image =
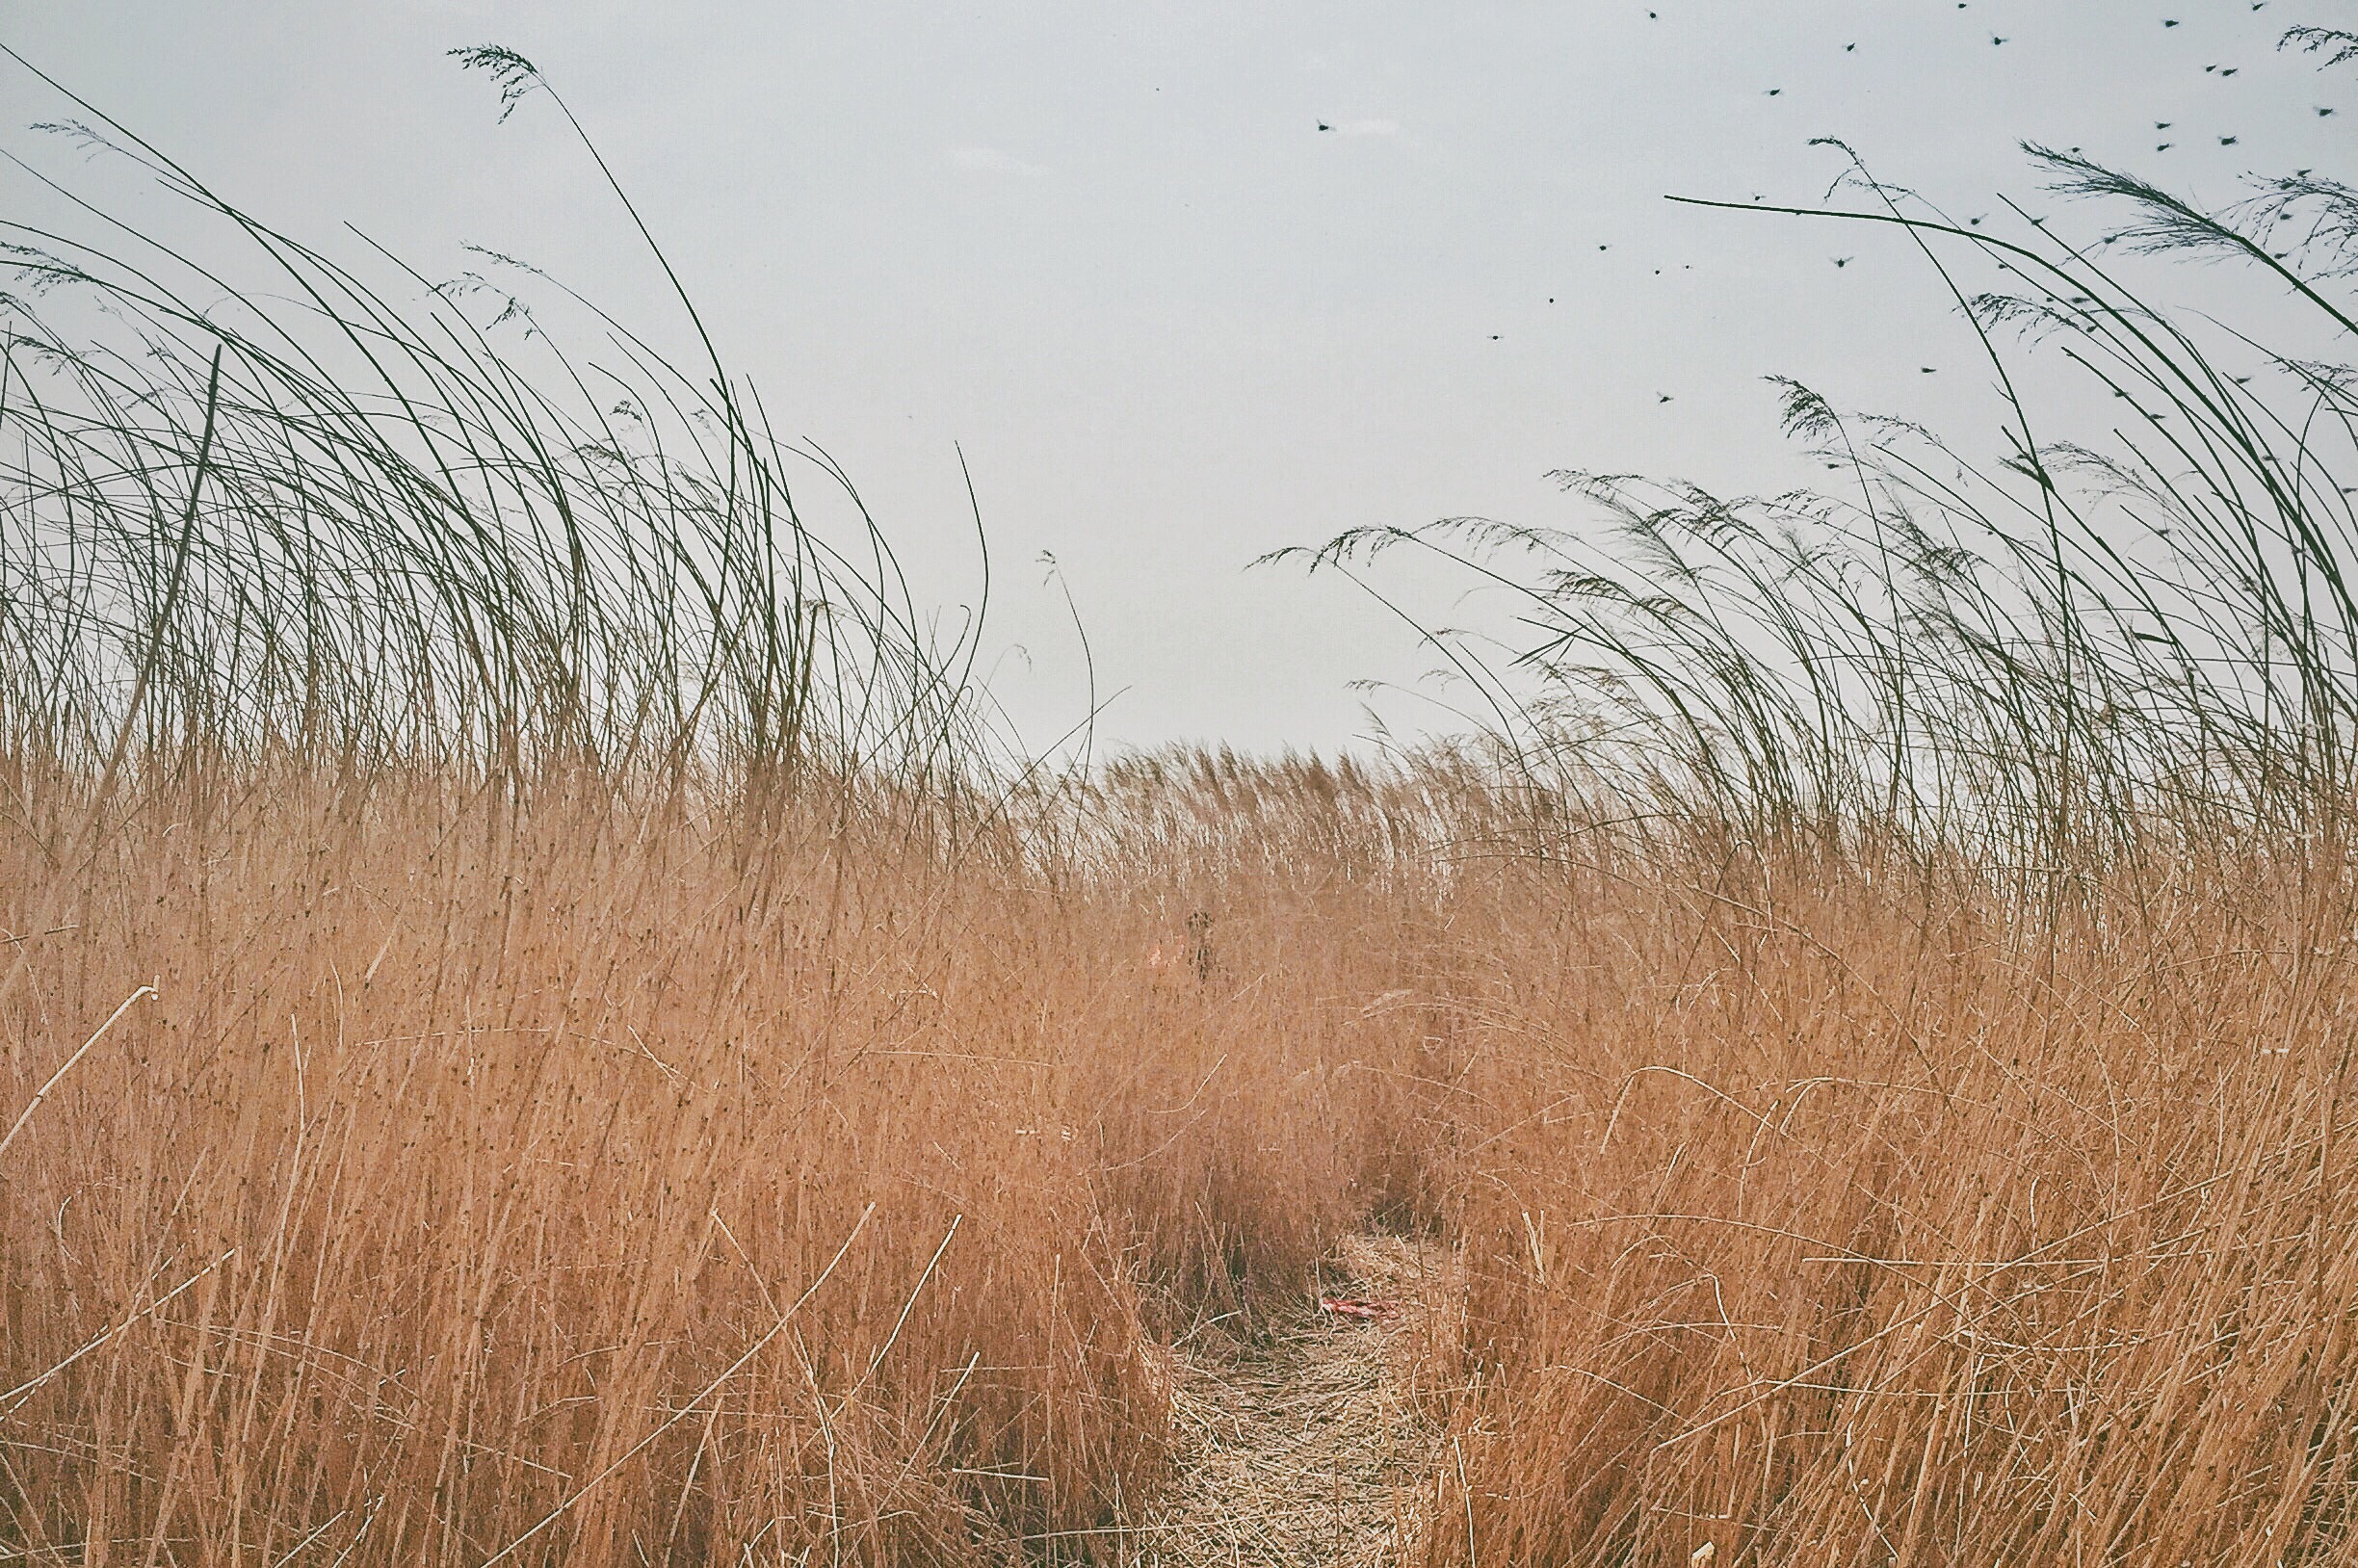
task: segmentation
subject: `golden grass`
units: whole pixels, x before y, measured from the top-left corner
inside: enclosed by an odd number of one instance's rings
[[[1383,1173],[1388,1080],[1343,1067],[1399,1053],[1404,1022],[1361,1014],[1399,948],[1326,939],[1370,925],[1366,886],[1266,883],[1197,929],[1212,980],[1144,958],[1191,941],[1185,902],[1084,889],[970,856],[960,865],[825,815],[753,858],[684,817],[548,804],[521,816],[392,787],[357,809],[293,780],[225,804],[166,791],[88,866],[46,866],[29,833],[8,840],[8,926],[59,906],[70,929],[33,939],[10,998],[0,1103],[17,1107],[126,993],[156,985],[50,1094],[5,1157],[0,1537],[40,1560],[735,1560],[745,1550],[904,1561],[1006,1557],[1028,1546],[1098,1546],[1154,1476],[1168,1400],[1140,1296],[1148,1280],[1200,1301],[1299,1276]]]
[[[154,983],[37,1107],[0,1163],[0,1540],[38,1563],[938,1562],[1133,1557],[1172,1443],[1167,1342],[1206,1316],[1303,1300],[1329,1247],[1373,1220],[1463,1246],[1467,1326],[1427,1346],[1416,1386],[1451,1431],[1425,1561],[1737,1562],[2327,1560],[2343,1549],[2351,1507],[2353,1215],[2346,1176],[2348,913],[2295,866],[2131,866],[2068,907],[2011,909],[1953,872],[1667,851],[1570,865],[1438,847],[1501,808],[1464,775],[1163,757],[1116,771],[1086,842],[930,849],[878,815],[813,812],[757,852],[689,813],[551,797],[520,812],[406,783],[358,797],[300,776],[233,796],[162,783],[86,865],[50,865],[25,831],[0,849],[11,946],[0,1106],[11,1119],[127,995]]]
[[[492,271],[433,290],[387,257],[379,283],[246,216],[78,99],[66,137],[127,153],[264,270],[250,289],[92,206],[93,235],[10,246],[0,453],[0,1562],[280,1567],[1153,1561],[1177,1486],[1187,1336],[1295,1324],[1339,1253],[1388,1228],[1464,1289],[1418,1315],[1384,1398],[1432,1440],[1403,1552],[1428,1564],[2331,1563],[2352,1553],[2355,1234],[2348,1154],[2358,573],[2348,385],[2313,362],[2352,320],[2281,261],[2333,240],[2358,212],[2348,188],[2300,172],[2222,215],[2074,156],[2033,151],[2058,190],[2125,208],[2149,248],[2242,257],[2319,309],[2281,409],[2122,285],[2058,238],[1956,230],[1853,169],[1869,216],[1999,266],[1973,324],[2056,335],[2131,432],[2112,456],[2048,441],[2007,376],[2008,459],[1993,467],[1785,383],[1786,423],[1856,494],[1723,500],[1684,485],[1567,473],[1614,536],[1465,519],[1352,531],[1304,559],[1330,567],[1400,549],[1518,594],[1511,675],[1479,635],[1428,638],[1496,724],[1485,742],[1380,768],[1169,752],[1065,777],[1005,750],[976,674],[984,619],[927,615],[850,478],[822,451],[780,442],[699,323],[685,369],[590,306],[597,360],[570,360]],[[552,90],[518,54],[459,50],[511,107]],[[1247,1465],[1260,1519],[1289,1518],[1286,1472]],[[1284,1385],[1237,1403],[1291,1422],[1311,1391]]]
[[[1554,920],[1511,929],[1495,985],[1467,1003],[1470,1123],[1462,1220],[1472,1260],[1474,1349],[1493,1383],[1470,1412],[1474,1531],[1483,1561],[1683,1562],[1707,1544],[1737,1563],[2342,1561],[2351,1521],[2358,1245],[2346,1171],[2352,980],[2346,906],[2302,900],[2297,868],[2205,865],[2125,869],[2080,907],[2011,922],[1946,881],[1852,866],[1704,868],[1713,877],[1564,901]],[[1464,1531],[1434,1535],[1429,1560],[1470,1560]]]

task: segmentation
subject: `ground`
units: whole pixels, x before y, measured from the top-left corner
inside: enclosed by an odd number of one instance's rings
[[[1427,1351],[1455,1307],[1455,1273],[1441,1248],[1398,1237],[1361,1235],[1342,1243],[1329,1273],[1329,1294],[1381,1303],[1384,1316],[1373,1321],[1322,1310],[1313,1295],[1270,1315],[1250,1334],[1230,1335],[1223,1320],[1204,1323],[1177,1346],[1174,1404],[1182,1444],[1174,1485],[1149,1516],[1141,1563],[1181,1568],[1214,1565],[1361,1565],[1387,1562],[1434,1503],[1433,1476],[1447,1454],[1431,1390],[1419,1388],[1420,1371],[1434,1364]]]

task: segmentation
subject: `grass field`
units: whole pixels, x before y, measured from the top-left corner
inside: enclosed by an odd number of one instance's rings
[[[1791,423],[1840,468],[1846,496],[1747,503],[1578,477],[1618,542],[1479,529],[1343,538],[1313,562],[1423,548],[1524,594],[1535,661],[1502,672],[1443,642],[1502,711],[1493,734],[1344,763],[1172,750],[1081,767],[1005,756],[970,670],[979,632],[942,640],[903,584],[881,526],[848,540],[803,523],[797,486],[848,482],[779,441],[720,358],[680,371],[618,328],[592,368],[494,335],[495,293],[380,284],[251,225],[270,282],[223,302],[87,248],[22,252],[0,404],[0,1556],[34,1563],[375,1564],[1158,1561],[1189,1345],[1293,1321],[1373,1232],[1409,1240],[1462,1286],[1413,1341],[1404,1383],[1439,1456],[1396,1500],[1409,1560],[1437,1564],[2342,1562],[2358,1526],[2358,1187],[2353,1187],[2353,749],[2358,734],[2347,382],[2289,354],[2272,403],[2101,274],[2026,240],[2012,299],[1974,301],[1993,339],[2032,312],[2135,410],[2113,457],[2036,441],[1979,470],[1791,388]],[[2152,218],[2166,198],[2058,157],[2057,179]],[[2234,228],[2182,212],[2175,244],[2237,252]],[[2314,179],[2287,201],[2349,205]]]
[[[2075,908],[2037,925],[1938,870],[1748,855],[1543,863],[1443,837],[1461,778],[1389,780],[1179,757],[1152,790],[1216,834],[1157,830],[1089,865],[910,849],[884,823],[796,822],[750,861],[692,816],[564,798],[506,815],[416,782],[168,784],[69,876],[18,836],[0,882],[37,899],[67,880],[66,930],[29,939],[11,1001],[10,1103],[22,1103],[123,1000],[153,984],[73,1066],[7,1148],[7,1529],[39,1560],[414,1559],[758,1560],[996,1560],[1026,1547],[1115,1558],[1168,1439],[1166,1344],[1203,1317],[1308,1294],[1326,1248],[1369,1224],[1431,1234],[1466,1250],[1471,1285],[1464,1343],[1433,1346],[1423,1385],[1461,1437],[1476,1537],[1488,1560],[1683,1561],[1696,1546],[1859,1560],[2232,1559],[2256,1541],[2338,1542],[2347,1523],[2353,1429],[2348,909],[2299,890],[2299,868],[2179,860],[2121,869]],[[1455,1527],[1427,1542],[1436,1561],[1467,1555]]]

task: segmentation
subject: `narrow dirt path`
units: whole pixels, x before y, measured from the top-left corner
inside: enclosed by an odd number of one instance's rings
[[[1343,1242],[1336,1259],[1351,1282],[1340,1294],[1379,1301],[1389,1309],[1376,1322],[1322,1312],[1309,1301],[1246,1344],[1202,1334],[1179,1350],[1174,1401],[1182,1437],[1178,1480],[1147,1521],[1140,1562],[1180,1568],[1254,1565],[1369,1565],[1390,1562],[1434,1495],[1430,1476],[1441,1451],[1438,1427],[1414,1396],[1421,1348],[1455,1308],[1455,1280],[1447,1255],[1437,1247],[1394,1237],[1355,1236]]]

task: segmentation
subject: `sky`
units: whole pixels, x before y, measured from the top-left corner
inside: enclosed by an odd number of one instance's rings
[[[1370,703],[1400,733],[1455,722],[1417,679],[1434,661],[1408,624],[1353,583],[1255,559],[1352,528],[1472,514],[1573,527],[1585,518],[1547,476],[1561,468],[1676,475],[1727,490],[1774,489],[1807,475],[1777,429],[1772,373],[1971,441],[2001,418],[1968,330],[1904,238],[1815,221],[1676,206],[1666,196],[1816,204],[1846,166],[1827,136],[1953,214],[2009,222],[2002,197],[2094,235],[2102,215],[2057,208],[2018,144],[2072,145],[2216,203],[2247,170],[2345,169],[2357,77],[2273,47],[2288,24],[2348,19],[2322,0],[1579,0],[1575,3],[896,4],[434,0],[0,0],[0,40],[279,228],[354,257],[354,226],[432,276],[457,274],[477,244],[540,266],[660,344],[686,347],[688,326],[595,169],[544,101],[501,118],[495,90],[446,51],[498,42],[528,56],[573,109],[664,245],[734,370],[755,382],[777,431],[821,444],[843,464],[910,566],[921,600],[955,617],[982,583],[962,469],[972,475],[992,559],[983,669],[1025,741],[1045,747],[1088,716],[1092,667],[1100,746],[1189,741],[1332,751],[1365,742]],[[71,182],[84,155],[27,127],[66,108],[25,72],[0,61],[0,149]],[[1369,584],[1423,619],[1481,614],[1437,574],[1403,565]],[[46,200],[14,170],[0,170],[0,201],[24,214]],[[2158,287],[2196,302],[2218,283],[2182,266]]]

